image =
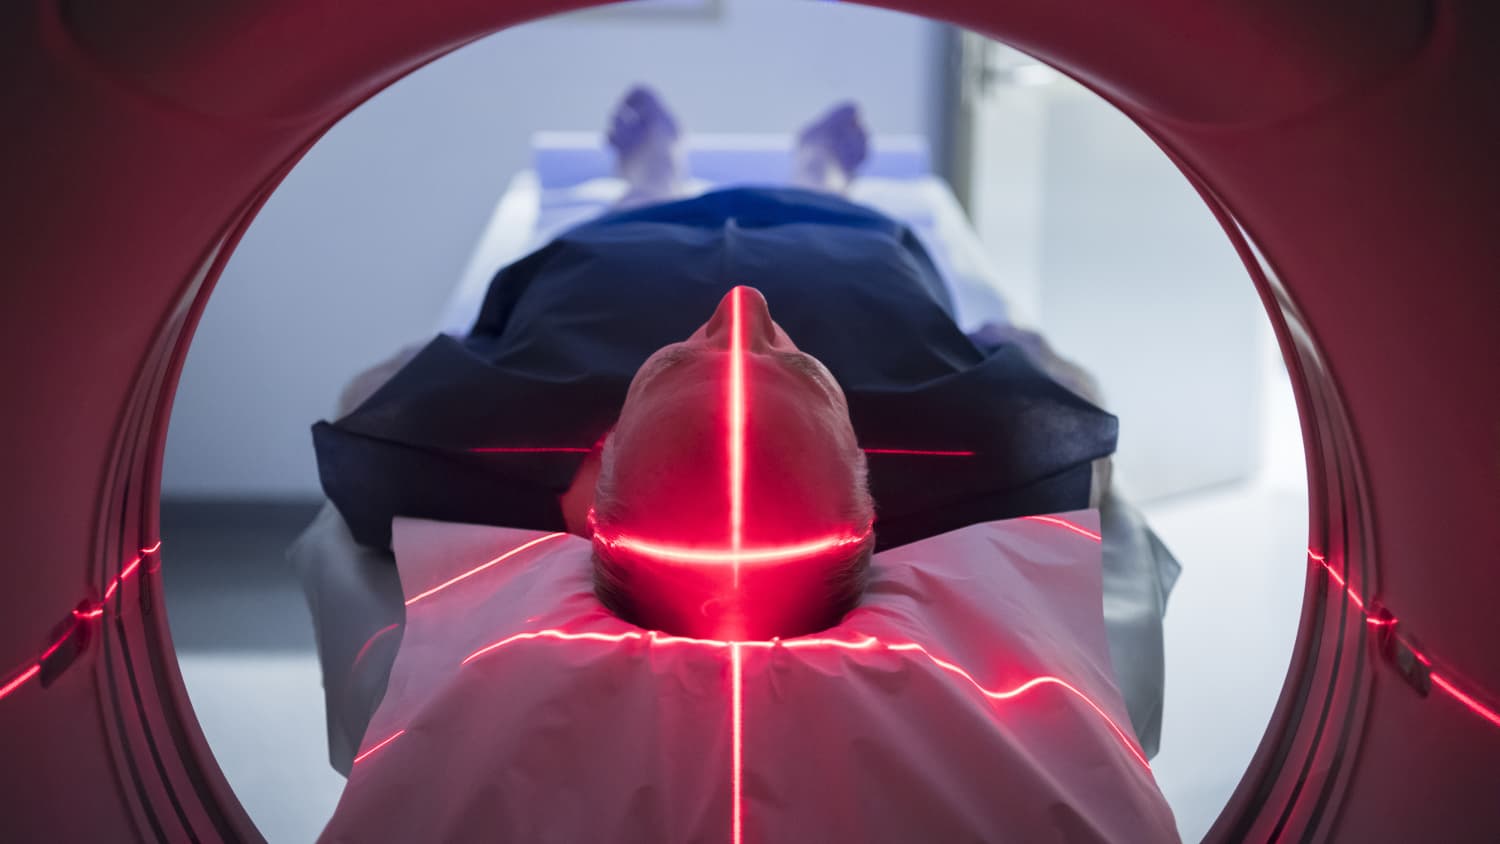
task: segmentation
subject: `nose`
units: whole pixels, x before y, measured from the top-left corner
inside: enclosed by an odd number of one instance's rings
[[[778,344],[779,330],[771,317],[765,297],[755,288],[747,286],[735,286],[724,296],[705,328],[706,337],[713,345],[728,349],[733,347],[736,337],[736,324],[738,324],[738,337],[744,348],[750,351],[762,352]]]

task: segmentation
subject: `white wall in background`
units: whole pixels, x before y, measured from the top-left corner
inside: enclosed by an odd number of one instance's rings
[[[1209,210],[1179,170],[1133,122],[1092,93],[1007,48],[995,48],[988,85],[979,85],[970,117],[973,130],[972,202],[976,227],[1013,292],[1018,319],[1033,318],[1061,354],[1077,361],[1099,377],[1108,408],[1121,419],[1116,465],[1124,487],[1139,502],[1248,479],[1260,460],[1257,428],[1262,341],[1271,329],[1237,254]]]
[[[615,9],[540,22],[488,38],[424,68],[374,98],[331,130],[284,181],[247,232],[210,300],[187,361],[173,411],[163,481],[164,495],[309,496],[319,492],[308,426],[329,414],[344,379],[407,343],[425,339],[508,177],[527,164],[529,135],[535,129],[600,129],[611,105],[630,83],[655,84],[691,129],[706,131],[790,131],[839,98],[859,99],[874,132],[935,134],[940,118],[940,28],[929,21],[863,7],[792,0],[723,0],[717,16],[683,16]]]

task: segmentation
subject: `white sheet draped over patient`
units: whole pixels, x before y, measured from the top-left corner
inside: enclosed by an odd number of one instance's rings
[[[591,594],[589,544],[580,537],[397,519],[394,546],[407,606],[407,626],[388,686],[324,839],[334,841],[718,842],[1176,840],[1173,817],[1153,781],[1112,678],[1102,616],[1097,514],[1093,511],[973,526],[876,555],[868,596],[841,624],[818,636],[784,641],[733,643],[678,639],[637,629],[608,614]]]

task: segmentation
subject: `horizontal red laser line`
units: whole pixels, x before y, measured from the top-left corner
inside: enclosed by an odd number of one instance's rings
[[[741,844],[743,837],[742,793],[743,771],[743,669],[740,644],[731,644],[731,680],[732,784],[732,844]]]
[[[405,730],[401,729],[353,758],[353,764],[358,764],[376,752],[385,747],[403,735]]]
[[[469,453],[482,454],[540,454],[563,453],[589,453],[593,451],[592,447],[570,446],[537,446],[535,447],[477,447],[468,449]],[[916,456],[957,457],[975,456],[977,452],[970,450],[943,450],[921,449],[879,448],[863,448],[864,453],[871,455]]]
[[[409,607],[468,578],[480,573],[533,547],[544,542],[566,536],[566,533],[552,533],[530,541],[510,550],[499,556],[466,572],[456,576],[407,600],[404,604]]]
[[[739,567],[744,560],[743,549],[746,402],[744,357],[745,349],[742,302],[744,288],[738,285],[730,292],[732,316],[727,405],[729,425],[727,441],[730,514],[729,521],[730,562],[733,568],[733,585],[738,590],[740,579]]]
[[[470,453],[487,454],[529,454],[552,453],[590,453],[593,448],[581,447],[482,447],[469,449]]]
[[[114,594],[122,584],[124,580],[134,574],[140,565],[142,558],[138,556],[131,561],[121,572],[116,578],[114,578],[106,589],[104,595],[104,600],[107,601],[112,598]]]
[[[864,448],[864,452],[869,455],[927,456],[957,457],[966,456],[974,456],[976,452],[967,450],[932,450],[877,448]]]
[[[609,537],[596,532],[595,537],[606,547],[621,548],[658,559],[677,562],[706,563],[754,563],[784,561],[813,555],[843,547],[853,546],[865,541],[870,536],[867,532],[855,535],[836,535],[800,543],[762,548],[704,548],[663,544],[621,535]]]
[[[591,641],[613,643],[635,640],[645,640],[656,644],[679,643],[737,650],[748,647],[771,648],[832,647],[853,650],[868,650],[883,647],[890,651],[919,653],[936,666],[963,679],[988,698],[997,701],[1008,701],[1043,685],[1055,685],[1083,700],[1105,723],[1134,759],[1149,770],[1149,761],[1136,746],[1130,734],[1120,727],[1109,714],[1086,694],[1063,679],[1048,675],[1036,677],[1010,690],[998,691],[987,689],[962,667],[936,656],[918,643],[899,643],[887,644],[872,636],[852,641],[826,638],[755,640],[735,642],[660,635],[654,632],[629,631],[613,634],[591,632],[577,633],[549,629],[515,634],[477,650],[462,661],[461,666],[518,641],[545,639],[564,641]]]
[[[1023,516],[1024,520],[1039,522],[1055,525],[1066,529],[1097,542],[1102,542],[1102,536],[1081,526],[1061,518],[1049,516]]]

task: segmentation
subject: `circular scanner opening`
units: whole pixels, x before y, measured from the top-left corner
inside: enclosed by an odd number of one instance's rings
[[[1296,409],[1269,321],[1220,225],[1172,162],[1122,113],[1066,77],[1005,46],[916,17],[857,7],[756,0],[682,1],[573,13],[492,35],[418,70],[343,118],[312,148],[264,205],[224,270],[193,340],[173,407],[162,487],[164,578],[172,636],[197,718],[229,783],[270,841],[310,840],[328,819],[345,780],[329,766],[323,693],[309,608],[285,551],[323,504],[308,426],[332,416],[350,381],[400,348],[464,324],[463,291],[571,222],[598,213],[621,188],[608,172],[572,185],[544,186],[534,150],[562,148],[598,132],[630,81],[654,85],[693,139],[769,150],[835,101],[858,101],[876,153],[930,148],[932,177],[906,171],[856,180],[850,195],[913,225],[952,275],[963,329],[1004,321],[1037,330],[1063,359],[1083,370],[1121,426],[1114,488],[1139,510],[1181,568],[1164,622],[1165,691],[1155,775],[1186,839],[1199,839],[1218,815],[1257,747],[1286,675],[1306,573],[1307,491]]]

